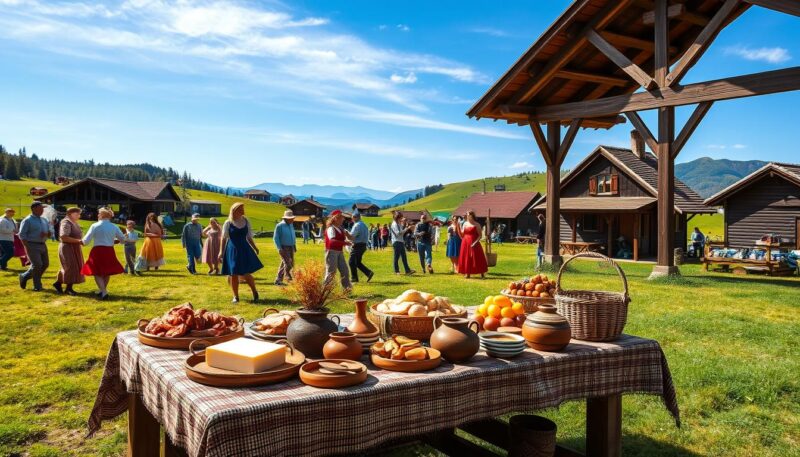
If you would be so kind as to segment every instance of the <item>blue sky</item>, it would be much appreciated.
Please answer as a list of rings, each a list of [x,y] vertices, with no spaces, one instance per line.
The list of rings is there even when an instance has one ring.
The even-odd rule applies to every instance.
[[[571,2],[564,0],[498,3],[483,1],[302,1],[282,2],[225,0],[171,2],[134,0],[103,3],[32,0],[0,0],[0,143],[13,152],[23,145],[40,156],[117,163],[147,162],[189,171],[196,177],[218,185],[243,187],[265,182],[359,185],[397,191],[421,186],[544,168],[528,128],[468,119],[464,113]],[[716,103],[679,158],[679,162],[701,157],[800,161],[793,147],[799,93],[791,93]],[[800,29],[797,18],[754,7],[723,32],[685,82],[795,66],[800,54]],[[607,131],[582,130],[564,166],[571,167],[599,143],[628,145],[629,123]],[[678,110],[678,126],[688,116],[689,108]]]

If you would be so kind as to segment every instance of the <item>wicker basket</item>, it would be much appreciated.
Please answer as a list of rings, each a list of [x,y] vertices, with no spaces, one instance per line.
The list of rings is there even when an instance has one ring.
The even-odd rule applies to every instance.
[[[515,301],[523,304],[524,308],[526,314],[530,314],[535,313],[538,309],[538,304],[548,304],[555,305],[555,299],[551,297],[547,298],[532,297],[515,295],[509,294],[507,289],[504,289],[500,294],[509,298],[513,301]]]
[[[392,315],[380,313],[376,309],[377,304],[374,304],[370,306],[369,319],[380,329],[382,338],[387,338],[394,334],[405,336],[412,339],[421,340],[429,340],[431,335],[434,331],[433,316],[421,316],[417,317]],[[455,305],[453,310],[460,311],[456,314],[442,315],[442,317],[456,317],[467,318],[467,312],[465,308]]]
[[[589,341],[611,341],[616,339],[621,335],[626,323],[628,304],[630,300],[627,280],[624,273],[617,263],[602,254],[590,252],[577,254],[564,262],[557,276],[555,298],[558,312],[569,321],[574,339]],[[614,292],[583,290],[565,290],[561,288],[561,277],[568,263],[577,258],[594,258],[605,261],[615,268],[623,283],[623,292]]]

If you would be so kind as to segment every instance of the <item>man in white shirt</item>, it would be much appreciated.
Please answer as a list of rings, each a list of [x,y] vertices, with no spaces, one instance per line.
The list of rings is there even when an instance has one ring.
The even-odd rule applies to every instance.
[[[415,270],[411,270],[408,265],[404,237],[406,233],[414,227],[412,226],[405,228],[401,226],[402,213],[397,212],[390,227],[390,233],[393,250],[393,263],[395,274],[400,275],[399,264],[399,260],[402,259],[406,275],[411,275],[415,273]]]
[[[13,218],[15,214],[15,210],[11,208],[6,208],[4,216],[0,220],[0,270],[7,271],[7,265],[9,260],[13,258],[14,250],[14,234],[17,233],[17,228],[16,223]]]

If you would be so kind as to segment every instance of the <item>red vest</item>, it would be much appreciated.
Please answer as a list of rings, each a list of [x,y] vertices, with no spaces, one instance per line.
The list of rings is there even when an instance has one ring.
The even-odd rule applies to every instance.
[[[345,244],[346,238],[343,229],[331,226],[335,230],[335,235],[333,239],[329,238],[327,228],[324,233],[325,246],[326,250],[342,251]]]

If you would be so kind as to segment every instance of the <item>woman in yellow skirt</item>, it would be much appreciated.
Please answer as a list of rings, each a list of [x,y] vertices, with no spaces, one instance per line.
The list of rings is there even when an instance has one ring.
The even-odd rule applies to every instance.
[[[162,242],[162,238],[164,234],[164,230],[155,213],[149,213],[146,218],[144,230],[145,239],[139,256],[143,259],[148,271],[152,268],[158,271],[158,267],[165,264]]]

